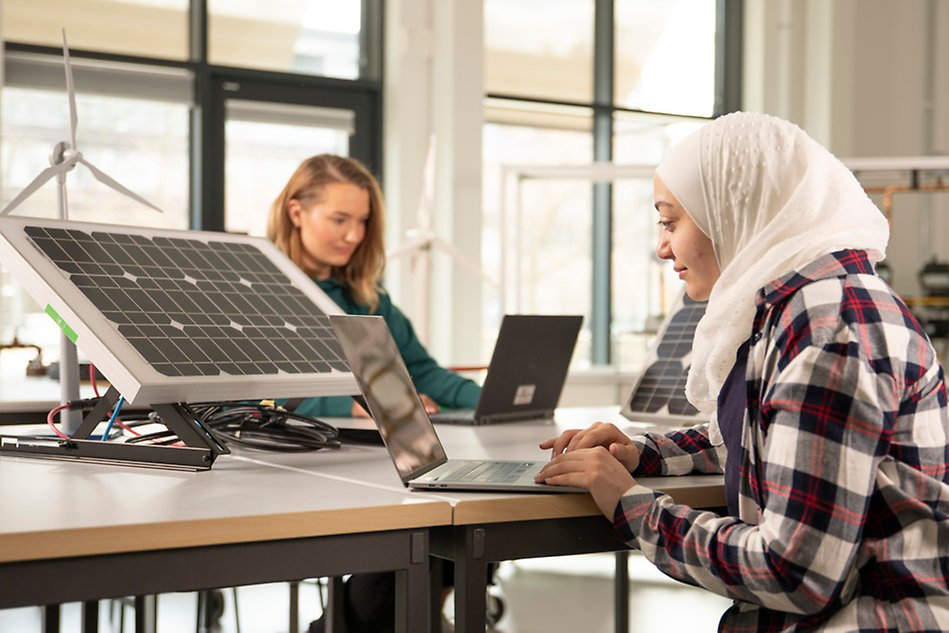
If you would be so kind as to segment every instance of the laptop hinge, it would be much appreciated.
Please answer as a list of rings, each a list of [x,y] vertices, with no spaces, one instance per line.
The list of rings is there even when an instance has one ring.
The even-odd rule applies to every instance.
[[[476,416],[476,423],[481,424],[487,424],[531,420],[541,420],[554,419],[554,409],[549,410],[525,411],[503,414],[504,413],[494,414],[487,414]]]

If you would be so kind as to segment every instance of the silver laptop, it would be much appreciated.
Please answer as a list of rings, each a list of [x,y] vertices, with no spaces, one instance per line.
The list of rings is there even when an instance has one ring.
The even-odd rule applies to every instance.
[[[464,489],[490,491],[567,492],[586,492],[582,489],[538,484],[532,480],[546,461],[449,460],[414,386],[384,319],[378,316],[330,315],[330,319],[344,353],[365,397],[366,402],[403,484],[414,489]]]
[[[552,419],[564,385],[582,321],[582,316],[568,315],[504,315],[477,406],[474,410],[445,410],[432,415],[432,421],[437,423],[476,424]]]

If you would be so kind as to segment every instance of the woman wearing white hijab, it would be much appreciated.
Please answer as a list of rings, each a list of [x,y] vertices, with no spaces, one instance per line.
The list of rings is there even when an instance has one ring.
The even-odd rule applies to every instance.
[[[717,119],[674,147],[657,169],[654,190],[662,231],[656,254],[672,261],[691,298],[709,302],[697,328],[686,392],[691,403],[709,415],[710,422],[684,431],[628,437],[613,425],[598,423],[584,430],[570,430],[541,444],[553,457],[537,480],[587,488],[622,540],[639,549],[668,575],[735,599],[722,619],[719,630],[949,631],[949,426],[944,376],[929,340],[901,300],[874,272],[873,264],[883,258],[888,237],[887,223],[846,167],[792,123],[762,114],[736,113]],[[670,497],[638,485],[633,475],[677,475],[698,472],[724,472],[728,513],[720,515],[675,504]]]

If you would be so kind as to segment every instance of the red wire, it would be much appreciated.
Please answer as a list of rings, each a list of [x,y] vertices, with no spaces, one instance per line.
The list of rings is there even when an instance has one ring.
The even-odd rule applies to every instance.
[[[50,427],[58,436],[64,439],[69,439],[69,437],[60,431],[55,425],[53,420],[54,416],[65,409],[68,409],[69,405],[65,404],[57,407],[50,412],[47,419]],[[98,388],[96,380],[96,370],[94,365],[90,361],[89,366],[89,379],[96,397],[101,397]],[[114,424],[125,431],[136,436],[141,436],[141,434],[121,421],[121,419],[116,418]],[[175,446],[184,446],[183,442],[179,442],[172,445]]]
[[[47,420],[49,426],[56,435],[63,439],[70,439],[69,437],[57,428],[54,421],[54,417],[60,412],[69,408],[68,403],[60,405],[53,409],[48,413]]]
[[[90,361],[89,366],[89,379],[95,395],[96,397],[100,397],[100,395],[96,381],[96,370],[93,364]]]
[[[136,431],[132,428],[125,424],[117,417],[114,424],[130,434],[137,436],[142,435]]]
[[[96,397],[100,397],[99,389],[96,380],[96,370],[94,365],[90,361],[89,366],[89,379]],[[136,436],[140,436],[141,434],[122,422],[120,418],[116,418],[114,424],[125,431]]]

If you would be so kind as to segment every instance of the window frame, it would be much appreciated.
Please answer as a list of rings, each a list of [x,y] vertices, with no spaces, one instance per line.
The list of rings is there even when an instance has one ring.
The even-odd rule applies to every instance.
[[[620,112],[650,115],[672,120],[694,120],[699,117],[647,111],[618,106],[614,102],[614,0],[594,0],[593,94],[589,102],[563,101],[487,92],[484,99],[523,104],[572,106],[593,108],[593,154],[595,162],[611,162],[613,158],[615,114]],[[592,253],[592,293],[590,310],[591,362],[594,366],[613,363],[611,333],[613,314],[611,291],[612,277],[613,186],[611,182],[596,182],[591,184],[593,200]],[[742,0],[716,0],[715,74],[712,118],[739,109],[741,104],[742,50]]]
[[[86,59],[156,69],[168,69],[190,73],[190,104],[192,111],[190,136],[189,229],[224,231],[224,125],[224,103],[228,97],[254,100],[349,109],[355,113],[355,131],[350,140],[351,156],[367,164],[381,180],[383,150],[382,91],[384,0],[362,0],[362,27],[360,37],[360,79],[350,80],[299,74],[218,66],[208,63],[208,0],[190,0],[188,11],[189,59],[184,61],[70,48],[70,56],[77,60]],[[9,40],[3,43],[6,53],[28,55],[62,68],[62,48],[32,44]],[[149,80],[162,81],[145,71],[139,79],[116,88],[116,94],[148,95]]]

